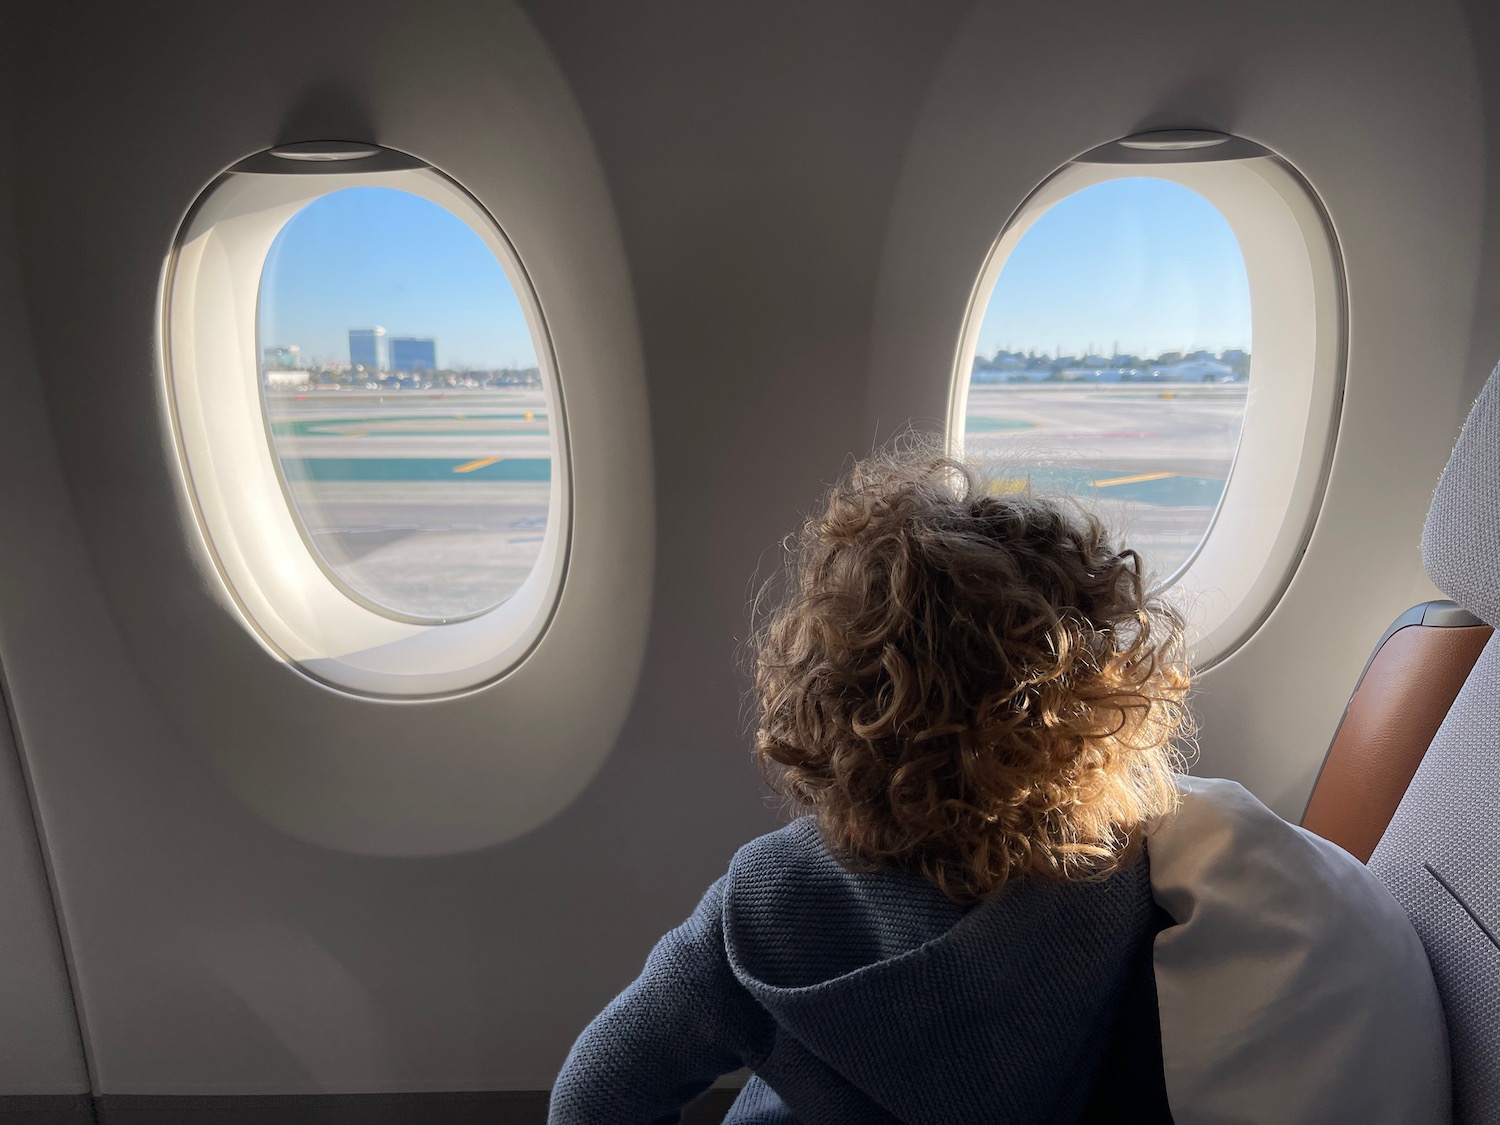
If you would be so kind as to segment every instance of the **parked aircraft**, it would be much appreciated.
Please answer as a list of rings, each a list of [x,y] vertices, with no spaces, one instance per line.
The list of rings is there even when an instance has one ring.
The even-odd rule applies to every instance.
[[[1232,781],[1365,861],[1408,911],[1434,967],[1452,1054],[1453,1121],[1491,1123],[1500,1102],[1494,768],[1452,755],[1495,728],[1493,607],[1428,576],[1419,544],[1435,486],[1500,348],[1500,5],[1477,0],[1018,3],[1013,0],[654,0],[62,3],[0,7],[0,683],[0,1119],[39,1125],[541,1122],[569,1046],[748,841],[785,823],[750,754],[743,655],[753,592],[781,566],[781,541],[853,459],[910,432],[1002,469],[991,489],[1066,491],[1123,530],[1190,621],[1199,732],[1191,772]],[[1497,492],[1482,449],[1453,474],[1476,499],[1455,526],[1493,535]],[[742,1067],[717,1077],[683,1120],[720,1121],[749,1076]],[[1410,779],[1476,658],[1475,674],[1426,765]],[[1290,1121],[1254,1098],[1234,1120]]]
[[[1145,378],[1152,381],[1166,381],[1196,383],[1219,383],[1235,381],[1235,373],[1229,365],[1214,361],[1199,360],[1185,362],[1152,369],[1145,373]]]

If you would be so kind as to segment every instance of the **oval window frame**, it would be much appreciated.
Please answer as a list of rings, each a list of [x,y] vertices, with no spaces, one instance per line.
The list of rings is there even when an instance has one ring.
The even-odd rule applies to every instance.
[[[394,699],[441,698],[481,688],[517,666],[542,640],[562,595],[572,537],[572,470],[563,390],[549,330],[530,274],[495,216],[452,178],[413,156],[367,144],[351,157],[334,146],[314,144],[264,152],[236,164],[207,187],[189,212],[175,241],[163,279],[161,336],[166,409],[187,496],[199,530],[200,560],[245,626],[270,653],[327,686],[365,696]],[[352,595],[308,540],[283,478],[263,401],[258,359],[259,294],[267,253],[286,222],[312,201],[336,191],[361,186],[389,187],[417,195],[455,214],[495,254],[519,300],[534,342],[551,426],[553,460],[547,526],[531,575],[506,599],[481,613],[446,621],[405,617]]]
[[[1016,208],[993,243],[971,292],[952,368],[946,439],[951,453],[962,457],[972,361],[989,298],[1009,256],[1037,219],[1062,199],[1108,180],[1147,176],[1166,179],[1201,195],[1224,216],[1239,243],[1249,281],[1253,345],[1245,414],[1224,492],[1194,553],[1163,584],[1181,604],[1191,626],[1193,664],[1200,672],[1230,656],[1264,624],[1288,588],[1311,538],[1327,485],[1342,407],[1347,351],[1347,299],[1342,256],[1332,224],[1311,186],[1286,160],[1250,141],[1217,133],[1194,136],[1223,138],[1214,144],[1157,148],[1148,134],[1103,145],[1057,169]],[[1165,145],[1177,134],[1160,134]]]

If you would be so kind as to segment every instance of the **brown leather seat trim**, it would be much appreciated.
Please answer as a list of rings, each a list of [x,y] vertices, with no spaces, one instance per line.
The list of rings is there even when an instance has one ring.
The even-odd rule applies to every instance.
[[[1492,632],[1487,624],[1443,626],[1414,623],[1395,628],[1374,654],[1353,694],[1332,743],[1303,818],[1302,826],[1341,846],[1362,861],[1367,861],[1385,830],[1433,738]]]

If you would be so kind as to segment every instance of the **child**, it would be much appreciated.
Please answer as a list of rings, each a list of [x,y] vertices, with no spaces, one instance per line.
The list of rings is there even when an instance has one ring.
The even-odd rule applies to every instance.
[[[1112,545],[1099,521],[1069,502],[987,487],[972,469],[952,460],[888,454],[856,464],[792,541],[787,594],[755,631],[756,751],[772,787],[809,815],[742,848],[687,921],[660,941],[639,977],[579,1037],[554,1088],[550,1121],[570,1125],[628,1125],[677,1121],[677,1111],[722,1074],[748,1066],[755,1074],[725,1121],[739,1125],[1168,1122],[1151,965],[1152,939],[1165,920],[1153,903],[1143,833],[1176,806],[1174,739],[1189,733],[1181,617],[1146,588],[1137,554]]]

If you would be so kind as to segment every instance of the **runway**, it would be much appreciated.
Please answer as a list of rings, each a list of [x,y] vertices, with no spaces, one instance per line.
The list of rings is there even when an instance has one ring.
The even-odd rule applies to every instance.
[[[550,416],[540,387],[484,390],[379,392],[267,390],[266,402],[273,442],[287,488],[307,534],[339,580],[357,596],[402,614],[439,620],[472,615],[501,602],[518,588],[537,559],[547,522],[552,470]],[[1246,385],[1041,385],[980,385],[971,389],[966,412],[966,454],[986,468],[997,491],[1021,487],[1069,493],[1096,510],[1125,542],[1142,552],[1156,576],[1169,576],[1191,555],[1208,527],[1231,469],[1247,392]]]
[[[539,554],[548,517],[552,463],[549,413],[540,387],[475,391],[266,391],[267,413],[284,480],[307,534],[339,580],[359,597],[404,615],[442,620],[476,614],[508,598],[528,576]]]
[[[965,455],[982,463],[1003,489],[1029,482],[1036,490],[1069,492],[1099,514],[1124,543],[1140,551],[1158,579],[1166,579],[1191,557],[1210,525],[1231,470],[1243,420],[1248,385],[1240,384],[979,385],[971,387],[966,409]]]

